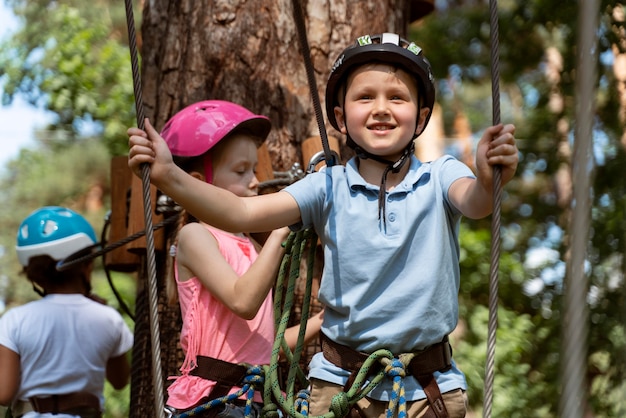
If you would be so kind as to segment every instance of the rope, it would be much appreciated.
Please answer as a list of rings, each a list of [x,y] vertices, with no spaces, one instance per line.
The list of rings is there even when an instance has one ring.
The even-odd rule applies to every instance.
[[[244,411],[244,417],[248,418],[252,417],[252,407],[255,391],[263,387],[265,382],[264,368],[258,365],[246,365],[248,368],[245,376],[242,381],[242,387],[237,391],[228,395],[218,398],[209,401],[196,407],[181,413],[172,415],[174,418],[186,418],[199,415],[208,410],[233,401],[244,395],[246,396],[246,405]]]
[[[330,148],[329,144],[322,111],[320,101],[314,70],[310,54],[310,50],[307,38],[306,30],[306,26],[303,15],[303,11],[299,0],[293,0],[293,15],[296,26],[302,56],[304,60],[308,82],[317,122],[325,157],[326,165],[329,167],[336,163],[335,157]]]
[[[492,239],[491,244],[491,260],[489,286],[489,308],[488,333],[484,389],[484,404],[483,417],[490,418],[492,410],[496,337],[498,322],[497,314],[498,306],[498,276],[500,252],[501,204],[502,187],[501,180],[501,166],[493,166],[493,208],[491,228]],[[490,17],[491,67],[493,124],[497,126],[500,122],[499,59],[498,52],[499,48],[498,31],[498,13],[496,0],[490,0]]]
[[[308,387],[309,383],[298,365],[304,346],[304,340],[311,296],[317,236],[313,230],[308,229],[290,234],[285,245],[286,251],[279,270],[274,301],[276,335],[270,365],[265,367],[266,383],[264,389],[265,410],[275,411],[277,406],[272,402],[276,401],[280,407],[289,417],[298,418],[308,417],[309,392],[305,389],[296,393],[296,379],[300,379],[301,386]],[[329,412],[323,415],[324,418],[337,418],[346,416],[352,406],[365,396],[387,376],[394,378],[394,384],[397,388],[394,405],[390,405],[392,412],[396,409],[401,413],[406,412],[402,380],[403,374],[400,369],[405,370],[412,357],[411,354],[403,355],[397,360],[390,351],[382,349],[370,354],[359,371],[352,385],[347,392],[341,392],[333,397]],[[296,282],[300,274],[301,257],[308,247],[306,281],[298,339],[293,353],[283,340],[293,306]],[[289,369],[285,388],[281,390],[278,367],[281,348],[289,363]],[[374,376],[370,375],[371,369],[379,363],[383,364]]]
[[[148,292],[152,357],[152,377],[155,394],[154,398],[155,416],[163,416],[164,410],[164,395],[162,371],[160,357],[160,332],[158,318],[158,299],[155,252],[152,215],[152,208],[150,190],[150,168],[148,164],[142,164],[142,181],[144,204],[144,213],[147,248],[146,252],[148,273]],[[125,0],[127,22],[133,79],[134,93],[138,127],[144,130],[144,111],[143,107],[141,82],[139,71],[133,9],[131,0]]]
[[[578,14],[578,28],[576,86],[577,105],[572,167],[573,179],[573,211],[570,221],[571,241],[564,289],[563,336],[561,347],[562,354],[561,373],[562,388],[559,409],[560,416],[570,418],[582,418],[588,410],[587,395],[589,390],[586,375],[587,371],[588,309],[587,301],[588,279],[585,266],[591,211],[591,199],[589,194],[593,185],[591,180],[593,164],[592,144],[593,138],[593,120],[595,113],[595,84],[597,80],[596,68],[598,49],[597,31],[599,15],[599,1],[582,1]]]
[[[58,271],[64,271],[75,265],[95,258],[125,245],[145,235],[147,231],[143,230],[126,237],[106,246],[100,250],[88,254],[83,256],[77,257],[77,254],[81,254],[85,252],[85,249],[71,255],[62,260],[55,266]],[[174,222],[178,217],[178,213],[167,218],[153,226],[152,230],[155,231]],[[100,243],[88,248],[97,247],[103,245]]]
[[[404,382],[404,378],[406,375],[406,365],[398,358],[394,358],[385,368],[385,375],[392,378],[393,384],[388,407],[387,410],[387,418],[393,418],[397,408],[397,414],[398,418],[406,418],[407,415],[406,410],[406,404]]]

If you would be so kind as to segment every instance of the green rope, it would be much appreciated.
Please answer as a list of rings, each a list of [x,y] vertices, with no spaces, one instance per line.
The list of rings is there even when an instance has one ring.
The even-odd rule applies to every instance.
[[[285,245],[286,252],[280,266],[274,299],[276,337],[273,347],[270,365],[264,366],[266,379],[264,389],[264,416],[274,418],[278,407],[292,418],[308,418],[308,391],[304,389],[296,392],[296,379],[298,379],[302,387],[307,388],[309,383],[299,365],[304,346],[304,340],[310,308],[317,237],[313,230],[308,229],[290,234]],[[328,413],[316,418],[337,418],[344,417],[356,402],[364,397],[385,378],[386,373],[391,373],[398,368],[397,360],[389,350],[382,349],[374,352],[365,361],[348,391],[337,394],[333,397]],[[300,277],[300,268],[302,256],[308,248],[306,282],[297,343],[293,353],[287,345],[284,336],[293,306],[297,279]],[[279,367],[279,357],[281,349],[289,364],[289,369],[284,390],[280,388]],[[376,374],[370,376],[370,371],[381,362],[382,366]],[[401,357],[399,361],[406,367],[411,357]],[[393,409],[402,406],[395,402]]]

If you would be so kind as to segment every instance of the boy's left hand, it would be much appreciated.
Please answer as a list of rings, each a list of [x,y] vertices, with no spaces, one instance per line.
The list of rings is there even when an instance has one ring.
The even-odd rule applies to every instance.
[[[509,182],[514,176],[519,160],[518,150],[514,136],[515,130],[515,126],[511,124],[504,125],[500,124],[486,129],[482,136],[477,148],[476,161],[478,178],[487,189],[491,189],[493,181],[493,166],[497,165],[501,166],[501,177],[503,185]]]

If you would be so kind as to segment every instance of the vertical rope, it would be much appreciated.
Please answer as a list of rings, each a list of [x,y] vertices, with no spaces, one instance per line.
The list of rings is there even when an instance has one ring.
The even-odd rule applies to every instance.
[[[315,77],[314,70],[310,55],[310,50],[307,38],[305,21],[301,4],[299,0],[292,0],[294,21],[295,21],[302,56],[304,60],[310,92],[313,103],[315,113],[324,152],[326,165],[329,167],[335,164],[334,158],[329,145],[325,124],[321,107],[320,100]]]
[[[160,332],[158,318],[158,299],[156,269],[154,236],[152,216],[152,209],[150,189],[150,168],[148,164],[142,164],[142,180],[144,207],[145,229],[147,248],[148,292],[152,357],[152,376],[154,392],[154,403],[155,409],[154,414],[158,417],[163,416],[164,410],[164,393],[160,354]],[[144,112],[142,100],[142,92],[137,55],[136,40],[132,0],[125,0],[127,22],[133,79],[133,83],[138,127],[144,130]]]
[[[500,252],[501,204],[502,185],[501,180],[501,166],[493,166],[493,207],[491,229],[492,238],[491,245],[491,260],[489,284],[489,311],[487,348],[485,372],[483,417],[491,418],[493,399],[493,392],[496,337],[498,322],[497,314],[498,304],[498,276]],[[500,123],[499,59],[498,20],[497,0],[490,0],[490,29],[491,57],[492,105],[493,124],[496,125]]]
[[[596,68],[598,48],[597,32],[599,11],[598,0],[580,2],[578,25],[576,86],[576,110],[575,139],[573,147],[572,173],[573,177],[573,211],[570,222],[571,239],[570,250],[570,257],[567,261],[564,304],[563,309],[563,324],[561,350],[561,381],[560,416],[568,418],[583,418],[587,408],[587,386],[586,375],[588,326],[588,310],[586,301],[588,285],[585,269],[585,263],[589,232],[591,204],[589,195],[592,185],[593,164],[592,151],[593,125],[595,99]]]

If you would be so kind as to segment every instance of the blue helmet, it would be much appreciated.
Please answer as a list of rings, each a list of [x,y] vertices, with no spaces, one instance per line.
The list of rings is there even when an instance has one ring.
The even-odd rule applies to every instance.
[[[30,258],[34,256],[47,255],[56,260],[61,260],[76,252],[96,244],[96,236],[93,228],[81,215],[67,208],[55,206],[38,208],[23,220],[18,230],[16,250],[19,261],[22,266],[27,266]]]

